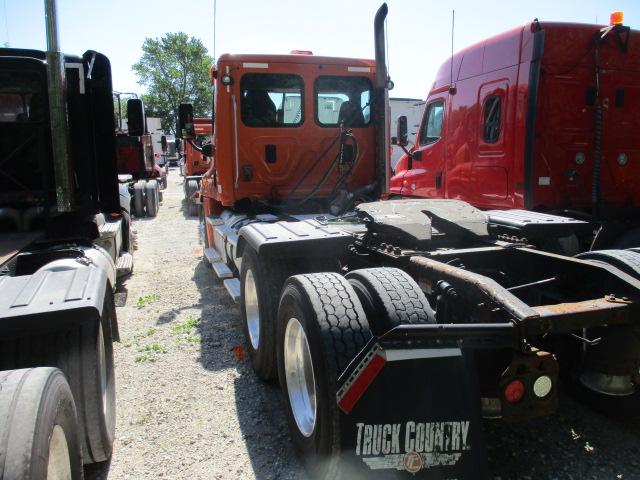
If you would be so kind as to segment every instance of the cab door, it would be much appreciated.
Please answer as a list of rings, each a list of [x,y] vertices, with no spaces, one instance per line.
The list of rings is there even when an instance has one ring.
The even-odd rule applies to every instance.
[[[419,133],[417,145],[414,149],[414,156],[411,167],[404,176],[402,194],[432,198],[443,198],[445,190],[444,185],[444,166],[444,156],[445,150],[442,132],[444,122],[445,102],[443,98],[431,99],[426,107]]]

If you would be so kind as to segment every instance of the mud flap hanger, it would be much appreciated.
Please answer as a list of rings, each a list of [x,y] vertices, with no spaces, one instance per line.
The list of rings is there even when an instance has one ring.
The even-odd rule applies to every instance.
[[[507,348],[518,349],[522,347],[518,329],[514,323],[499,323],[497,324],[444,324],[400,325],[381,336],[372,338],[351,362],[339,377],[336,397],[339,408],[345,415],[349,413],[387,363],[411,360],[460,356],[462,349],[492,349]]]

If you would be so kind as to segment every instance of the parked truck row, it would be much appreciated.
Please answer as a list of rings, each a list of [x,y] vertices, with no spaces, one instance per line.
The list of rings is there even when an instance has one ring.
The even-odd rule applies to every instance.
[[[591,249],[590,256],[578,258],[537,248],[537,238],[563,245],[567,236],[588,234],[590,221],[530,210],[509,211],[519,204],[503,202],[489,213],[456,198],[421,199],[394,189],[408,161],[430,170],[429,158],[408,157],[391,180],[388,97],[389,81],[385,61],[384,23],[388,6],[382,5],[375,17],[375,61],[310,55],[222,55],[214,67],[213,145],[203,145],[202,153],[213,160],[211,175],[202,179],[199,195],[203,206],[205,258],[239,305],[249,358],[258,378],[279,380],[293,443],[309,470],[321,478],[391,478],[413,475],[423,478],[486,478],[482,417],[519,421],[553,413],[557,409],[559,381],[565,381],[581,400],[610,414],[635,417],[640,396],[639,276],[640,252],[621,248],[616,255]],[[454,78],[442,76],[435,84],[445,99],[428,99],[423,127],[428,138],[436,125],[448,126],[441,132],[453,133],[442,117],[460,119],[459,138],[490,135],[477,173],[458,176],[470,192],[477,192],[481,181],[492,185],[511,138],[529,161],[527,181],[507,175],[513,198],[523,202],[545,197],[539,181],[550,157],[532,155],[527,148],[544,136],[524,127],[527,122],[548,120],[548,113],[534,118],[500,111],[499,105],[530,104],[542,95],[507,83],[511,58],[489,48],[512,42],[528,47],[527,54],[512,54],[519,62],[513,82],[532,78],[535,61],[557,52],[552,39],[559,26],[536,23],[486,43],[475,61],[454,58]],[[464,91],[461,79],[464,69],[498,71],[505,77],[494,83],[492,73],[478,81],[484,108],[473,107],[478,91]],[[181,105],[178,134],[187,141],[196,137],[191,106]],[[397,128],[398,144],[407,145],[406,121]],[[624,40],[627,28],[613,27],[606,35]],[[495,218],[518,220],[525,231],[516,230]],[[615,57],[621,45],[594,47]],[[465,168],[475,167],[466,158],[463,147],[460,161]],[[574,191],[570,187],[556,190],[564,199]],[[619,193],[628,204],[635,194]],[[607,187],[599,190],[600,207]],[[425,148],[420,136],[416,150]],[[444,162],[445,142],[439,152]]]

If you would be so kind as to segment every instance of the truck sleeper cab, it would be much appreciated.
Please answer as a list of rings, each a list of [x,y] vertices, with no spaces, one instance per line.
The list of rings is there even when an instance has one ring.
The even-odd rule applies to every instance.
[[[639,33],[621,25],[604,28],[602,26],[534,21],[466,48],[441,66],[429,93],[412,160],[405,156],[398,164],[391,182],[391,194],[423,197],[460,199],[486,210],[523,209],[557,214],[605,227],[595,240],[589,228],[578,233],[581,245],[572,252],[593,249],[634,246],[629,239],[640,245],[640,232],[637,228],[639,193],[634,179],[640,174],[640,166],[631,160],[640,147],[640,141],[634,133],[640,126],[634,107],[640,100],[637,94],[639,54],[632,41]],[[508,223],[503,215],[496,215],[496,224]]]
[[[117,277],[132,272],[132,264],[129,216],[120,201],[116,165],[110,61],[99,52],[89,51],[81,56],[21,49],[0,49],[0,293],[0,435],[5,439],[0,446],[4,478],[50,477],[81,479],[83,464],[107,461],[111,456],[115,430],[115,384],[112,343],[119,338],[113,294]],[[48,69],[56,69],[57,64],[66,76],[65,88],[50,80]],[[68,174],[69,182],[59,179],[61,173]],[[59,100],[62,110],[52,108]],[[49,15],[52,3],[46,2]]]

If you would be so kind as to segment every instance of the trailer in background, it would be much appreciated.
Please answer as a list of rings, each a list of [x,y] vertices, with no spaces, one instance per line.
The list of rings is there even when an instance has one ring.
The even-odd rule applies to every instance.
[[[392,98],[389,99],[390,109],[390,122],[393,126],[399,117],[404,115],[407,119],[408,131],[408,141],[411,146],[415,143],[415,139],[418,131],[423,114],[426,102],[420,99],[406,98]],[[392,145],[392,151],[390,164],[393,170],[404,152],[398,145]]]

